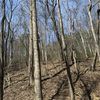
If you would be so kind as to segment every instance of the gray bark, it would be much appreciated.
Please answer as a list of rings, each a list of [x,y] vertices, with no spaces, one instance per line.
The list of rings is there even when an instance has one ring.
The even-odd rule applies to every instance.
[[[89,0],[88,13],[90,21],[90,25],[93,36],[95,45],[95,53],[97,53],[99,61],[100,61],[100,54],[99,47],[96,36],[93,24],[93,20],[91,14],[92,6],[92,2],[93,1]]]
[[[33,28],[33,42],[34,56],[34,86],[35,96],[35,100],[42,100],[42,94],[41,79],[41,72],[40,63],[39,48],[39,38],[38,33],[37,18],[36,4],[36,0],[33,0],[32,6],[33,8],[33,15],[32,13],[33,17],[32,15],[33,20],[32,18]]]
[[[32,39],[33,35],[32,37],[33,33],[33,29],[32,18],[32,9],[33,11],[32,6],[32,0],[30,0],[30,28],[29,41],[29,52],[28,65],[28,70],[29,80],[29,84],[30,86],[33,85],[34,77],[33,78],[34,73],[33,60],[33,37]]]
[[[58,13],[60,26],[60,30],[61,30],[60,32],[62,45],[63,50],[62,48],[63,52],[63,56],[65,57],[63,57],[66,64],[67,70],[67,75],[69,86],[70,94],[71,100],[75,100],[74,89],[72,79],[69,65],[67,55],[68,57],[67,52],[67,47],[65,42],[64,31],[62,18],[60,4],[60,0],[56,0],[58,1]]]

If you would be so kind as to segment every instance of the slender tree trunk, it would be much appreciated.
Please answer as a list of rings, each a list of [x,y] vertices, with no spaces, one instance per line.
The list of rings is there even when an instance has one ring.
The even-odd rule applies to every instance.
[[[99,47],[96,36],[95,31],[93,26],[93,22],[91,14],[92,6],[92,2],[93,1],[89,0],[88,13],[90,21],[91,30],[93,35],[95,46],[95,53],[97,53],[99,61],[100,61],[100,54]]]
[[[48,12],[51,17],[51,18],[53,25],[54,32],[56,36],[59,43],[60,48],[60,52],[61,60],[64,61],[63,54],[63,48],[62,47],[60,34],[59,34],[57,25],[55,17],[55,8],[54,1],[52,1],[53,5],[52,3],[52,11],[50,13],[49,5],[48,4],[48,0],[46,0],[46,4]]]
[[[10,67],[12,66],[12,61],[13,61],[13,37],[12,36],[10,36],[10,43],[9,43],[9,55],[8,58],[9,58],[9,62],[7,63],[7,62],[5,62],[6,64],[5,65],[7,69],[7,79],[8,79],[7,84],[9,86],[11,82],[11,80],[10,80],[9,69],[10,69]],[[8,50],[7,48],[6,49]],[[7,50],[6,53],[7,53]],[[7,61],[5,60],[5,61]],[[12,35],[12,34],[11,34]],[[8,43],[7,43],[8,44]],[[7,57],[7,56],[6,56]]]
[[[86,41],[89,43],[87,43],[89,51],[91,56],[93,55],[93,52],[92,47],[90,42],[92,41],[90,40]],[[88,28],[86,31],[88,35],[89,38],[90,36],[90,34]]]
[[[45,33],[42,33],[42,41],[41,45],[42,53],[41,51],[42,55],[42,60],[46,65],[47,61],[47,57],[46,46],[46,27],[45,29]]]
[[[74,50],[72,50],[72,56],[73,62],[75,69],[76,72],[78,72],[78,70],[76,58],[76,54]]]
[[[97,38],[98,46],[100,46],[100,42],[99,44],[100,40],[100,3],[98,4],[97,15]],[[100,48],[99,47],[99,49],[100,49]]]
[[[97,56],[97,52],[94,57],[94,60],[92,61],[94,61],[91,69],[89,70],[95,71],[96,70],[96,66]]]
[[[44,41],[44,60],[47,66],[47,56],[46,43],[47,41],[46,40],[47,28],[47,21],[46,8],[46,3],[45,6],[45,28]],[[45,2],[46,2],[46,1],[45,0]]]
[[[97,14],[97,38],[98,50],[99,48],[99,20],[100,8],[99,9],[98,7]],[[96,51],[95,55],[94,60],[92,67],[92,71],[95,71],[96,69],[96,62],[98,53]],[[99,5],[97,6],[99,7]],[[100,53],[100,52],[99,51],[99,53]]]
[[[63,50],[62,48],[63,52],[64,60],[66,64],[67,70],[67,75],[69,86],[70,94],[71,100],[75,100],[74,89],[71,75],[70,68],[68,62],[68,60],[67,55],[68,57],[67,52],[67,47],[65,42],[64,31],[62,18],[60,4],[60,0],[58,0],[58,14],[59,18],[60,28],[61,32],[60,30],[61,38],[62,46]]]
[[[11,20],[10,18],[10,21],[8,25],[9,26],[8,29],[8,34],[7,38],[9,38],[10,39],[9,48],[9,60],[8,64],[11,65],[12,64],[13,56],[13,46],[14,38],[14,34],[12,30],[11,29],[11,24],[10,26]],[[6,41],[8,42],[8,39]],[[12,19],[12,16],[11,17]],[[8,44],[9,43],[7,43],[7,44]]]
[[[1,37],[0,42],[0,47],[1,45],[0,50],[0,100],[3,100],[3,89],[4,75],[4,31],[5,19],[6,15],[5,17],[5,0],[2,0],[2,14],[3,18],[2,16],[1,27],[1,34],[0,39]]]
[[[83,36],[81,32],[79,32],[80,34],[81,40],[83,45],[85,57],[88,58],[86,47],[85,42]]]
[[[42,100],[43,98],[42,97],[42,93],[41,78],[41,73],[40,62],[39,47],[39,38],[38,33],[37,18],[36,4],[36,0],[33,0],[32,6],[33,8],[33,15],[32,13],[33,17],[32,15],[33,29],[33,42],[34,56],[34,84],[35,96],[35,100]]]
[[[92,49],[90,45],[90,43],[86,44],[88,45],[88,48],[91,56],[93,54]]]
[[[8,30],[6,38],[5,42],[6,40],[5,45],[5,65],[6,67],[9,62],[11,60],[9,58],[11,57],[7,57],[8,53],[8,41],[10,34],[10,22],[8,22]],[[10,45],[11,43],[9,41],[9,53],[10,53],[11,46]],[[11,41],[11,38],[10,39]],[[9,55],[10,55],[11,54],[9,54]]]
[[[9,57],[8,59],[7,55],[8,50],[7,47],[8,42],[7,44],[8,40],[5,44],[5,50],[4,54],[5,58],[5,66],[7,66],[8,61]]]
[[[61,38],[59,34],[56,22],[54,13],[53,13],[51,18],[52,20],[53,25],[55,34],[59,43],[60,47],[60,51],[61,49],[60,53],[62,61],[64,61],[63,54],[63,48],[61,42]]]
[[[10,59],[9,57],[10,61],[9,62],[11,66],[13,59],[13,45],[14,39],[13,41],[14,37],[12,36],[11,36],[10,43]],[[12,34],[13,34],[13,33],[12,32]]]

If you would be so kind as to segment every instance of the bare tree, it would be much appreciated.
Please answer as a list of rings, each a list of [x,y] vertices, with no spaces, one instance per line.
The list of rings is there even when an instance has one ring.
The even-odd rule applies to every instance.
[[[85,40],[83,37],[82,32],[80,27],[80,32],[79,32],[81,39],[83,45],[85,57],[88,58],[86,47]]]
[[[5,12],[5,0],[2,0],[2,16],[1,27],[2,25],[1,30],[1,34],[0,38],[1,36],[0,41],[0,100],[3,100],[3,89],[4,75],[4,38],[5,30],[4,32],[5,28],[5,21],[6,17]]]
[[[46,65],[47,63],[47,52],[46,48],[47,38],[46,40],[47,32],[47,22],[48,18],[46,6],[46,0],[44,0],[44,5],[43,9],[44,9],[43,13],[44,21],[44,32],[42,32],[42,49],[43,47],[42,51],[43,50],[42,60]]]
[[[95,59],[96,61],[97,55],[100,62],[100,56],[99,45],[97,41],[97,39],[94,28],[93,24],[93,20],[91,14],[92,6],[92,2],[93,1],[89,0],[88,13],[90,21],[90,25],[93,36],[95,45],[95,53],[93,66],[95,66],[96,62]],[[94,65],[94,63],[95,63],[95,64]]]
[[[61,39],[57,25],[56,19],[55,16],[55,10],[56,4],[54,0],[52,2],[51,9],[50,9],[48,0],[46,0],[47,9],[50,17],[52,21],[54,32],[56,36],[59,43],[60,49],[60,54],[63,61],[64,61],[63,54],[63,48],[61,43]]]
[[[32,6],[33,10],[32,19],[33,29],[32,27],[33,31],[33,42],[34,56],[34,84],[35,96],[35,100],[42,100],[42,94],[41,79],[41,72],[40,63],[39,48],[39,41],[38,32],[37,19],[37,15],[36,4],[36,0],[32,0]]]
[[[67,75],[69,86],[70,94],[71,100],[75,100],[75,97],[73,84],[70,70],[70,66],[69,65],[67,55],[68,57],[67,48],[65,41],[64,31],[62,18],[60,4],[60,0],[56,0],[58,1],[58,8],[59,20],[60,26],[61,32],[60,30],[61,38],[62,46],[63,50],[62,48],[63,52],[64,60],[66,64],[67,69],[67,73],[68,77]]]
[[[34,68],[33,65],[34,67],[33,62],[33,37],[32,39],[33,33],[33,26],[32,19],[33,15],[32,17],[33,12],[32,9],[33,11],[32,6],[32,0],[30,0],[30,28],[29,41],[29,54],[28,63],[28,67],[29,81],[29,85],[33,85],[33,80],[34,76],[33,78],[34,73],[33,75],[34,71]]]
[[[97,37],[98,45],[100,45],[99,41],[100,43],[100,2],[98,3],[97,16],[97,35],[98,39]]]

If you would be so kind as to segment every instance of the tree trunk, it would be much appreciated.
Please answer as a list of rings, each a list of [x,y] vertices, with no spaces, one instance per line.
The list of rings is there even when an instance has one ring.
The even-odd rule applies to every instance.
[[[46,8],[46,3],[45,6],[45,31],[43,40],[44,42],[44,61],[46,64],[47,66],[47,56],[46,43],[47,41],[46,40],[47,28],[47,21]],[[46,1],[45,0],[45,2],[46,2]]]
[[[96,51],[94,58],[94,60],[92,61],[94,61],[91,69],[89,70],[95,71],[96,69],[96,65],[97,57],[97,53]]]
[[[100,36],[100,17],[99,19],[100,15],[100,3],[98,3],[97,16],[97,38],[98,36],[97,42],[98,40],[98,46],[99,44],[100,38],[99,34]]]
[[[50,13],[49,5],[48,4],[48,0],[46,0],[46,4],[48,12],[51,17],[51,18],[53,25],[54,32],[56,36],[59,43],[60,49],[61,60],[64,61],[63,54],[63,48],[62,47],[60,33],[59,35],[58,28],[56,23],[55,14],[55,8],[54,1],[51,2],[53,2],[52,7],[52,11]]]
[[[41,78],[41,73],[40,62],[39,47],[39,38],[38,33],[37,18],[36,4],[36,0],[33,0],[32,6],[33,8],[33,15],[32,13],[33,17],[32,15],[33,20],[32,18],[33,28],[33,42],[34,56],[34,86],[35,96],[35,100],[42,100],[43,98],[42,97],[42,93]]]
[[[97,41],[99,47],[99,18],[100,10],[98,7],[97,14]],[[97,52],[95,52],[94,61],[92,67],[92,69],[90,70],[95,71],[96,70],[96,66],[97,54],[98,56]],[[99,5],[97,6],[99,7]]]
[[[91,14],[92,7],[92,3],[91,0],[89,0],[88,13],[90,21],[90,25],[93,36],[95,45],[95,52],[97,53],[99,61],[100,61],[100,54],[99,47],[96,36],[95,31],[93,26],[93,22]]]
[[[32,16],[33,18],[32,13],[33,13],[32,10],[33,10],[32,7],[32,2],[33,4],[32,0],[30,0],[30,28],[29,41],[29,52],[28,65],[28,70],[29,80],[29,84],[30,86],[35,85],[33,83],[34,79],[33,74],[34,76],[34,72],[33,61],[33,29]]]
[[[78,70],[76,58],[76,54],[74,50],[72,50],[72,64],[74,64],[75,70],[77,73],[78,71]]]
[[[52,19],[51,17],[53,25],[55,34],[59,43],[60,47],[60,51],[61,49],[60,53],[62,61],[64,61],[63,54],[63,50],[61,42],[61,40],[58,30],[55,18],[55,17],[52,13]]]
[[[85,42],[83,36],[81,32],[79,32],[80,34],[81,40],[83,45],[85,57],[88,58],[86,47]]]
[[[6,15],[5,17],[5,0],[2,0],[2,14],[3,18],[2,16],[1,27],[1,34],[0,39],[1,37],[0,42],[0,47],[1,45],[0,50],[0,100],[3,100],[3,90],[4,76],[4,31],[5,19]]]
[[[67,75],[69,86],[70,94],[71,100],[75,100],[74,89],[73,85],[72,80],[70,69],[68,62],[68,60],[67,55],[68,57],[67,52],[67,47],[65,42],[64,31],[62,18],[60,4],[60,0],[58,0],[58,13],[60,26],[60,30],[61,30],[60,32],[62,45],[63,50],[62,48],[63,52],[64,60],[66,64],[67,70]]]

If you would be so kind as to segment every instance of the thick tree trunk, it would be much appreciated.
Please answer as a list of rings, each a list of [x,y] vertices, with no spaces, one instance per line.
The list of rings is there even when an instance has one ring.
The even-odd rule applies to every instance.
[[[34,73],[33,60],[33,29],[32,16],[33,18],[32,13],[33,15],[32,9],[33,11],[32,6],[32,2],[33,4],[32,0],[30,0],[30,28],[29,41],[29,52],[28,65],[28,70],[29,80],[29,84],[30,86],[35,85],[33,83],[34,79],[34,75],[33,77]]]
[[[42,93],[41,78],[41,73],[40,62],[39,47],[39,40],[38,33],[37,18],[36,4],[36,0],[33,0],[32,6],[33,8],[33,15],[32,13],[33,17],[32,15],[33,20],[32,18],[33,26],[33,42],[34,56],[34,86],[35,96],[35,100],[42,100],[43,98],[42,97]]]
[[[30,86],[33,85],[33,74],[32,76],[33,73],[31,72],[34,72],[34,68],[32,71],[32,66],[33,68],[32,64],[33,66],[32,61],[33,63],[32,58],[33,58],[32,55],[32,34],[30,34],[29,39],[29,52],[28,65],[28,70],[29,80],[29,84]]]

